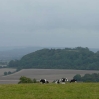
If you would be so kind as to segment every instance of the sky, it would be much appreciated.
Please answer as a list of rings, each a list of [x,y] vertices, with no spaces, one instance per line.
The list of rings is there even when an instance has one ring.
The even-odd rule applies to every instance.
[[[99,43],[98,45],[99,39],[99,0],[0,0],[0,47],[5,46],[31,46],[50,47],[78,47],[78,46],[82,47],[95,48],[99,48]]]

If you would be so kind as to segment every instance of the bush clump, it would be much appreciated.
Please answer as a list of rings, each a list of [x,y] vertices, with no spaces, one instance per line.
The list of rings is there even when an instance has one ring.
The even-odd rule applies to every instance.
[[[23,76],[21,76],[20,79],[19,83],[18,81],[19,85],[21,83],[33,83],[33,82],[30,78]]]
[[[20,80],[18,83],[18,84],[23,83],[38,83],[38,81],[34,78],[33,80],[30,78],[23,76],[21,76],[19,80]]]

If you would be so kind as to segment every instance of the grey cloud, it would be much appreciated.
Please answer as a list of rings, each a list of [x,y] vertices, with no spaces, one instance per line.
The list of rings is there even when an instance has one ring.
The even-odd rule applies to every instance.
[[[70,46],[68,45],[73,46],[79,45],[86,46],[92,45],[90,43],[91,41],[93,45],[92,46],[95,47],[94,43],[98,41],[99,31],[99,8],[98,3],[99,5],[99,0],[94,0],[96,1],[90,0],[0,0],[0,36],[1,42],[5,42],[0,44],[1,45],[11,44],[12,40],[13,41],[12,45],[16,44],[16,45],[20,44],[22,45],[24,44],[29,45],[35,45],[35,44],[45,46],[49,45],[50,46]],[[4,38],[9,41],[3,41]],[[86,41],[87,43],[83,42]],[[90,37],[89,35],[90,33]],[[2,38],[3,36],[3,40]]]

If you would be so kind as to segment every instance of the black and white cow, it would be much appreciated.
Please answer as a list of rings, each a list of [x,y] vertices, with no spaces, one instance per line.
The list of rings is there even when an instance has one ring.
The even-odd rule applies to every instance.
[[[56,84],[62,83],[60,84],[64,84],[69,80],[66,78],[61,78],[60,80],[58,79],[54,81]]]
[[[60,81],[60,83],[64,84],[69,81],[68,80],[67,78],[61,78]]]
[[[61,77],[60,82],[67,82],[69,80],[66,78],[62,78]]]
[[[45,79],[40,79],[40,81],[42,84],[46,83],[50,83]]]
[[[74,82],[78,82],[77,81],[76,79],[72,79],[70,82],[70,83]]]

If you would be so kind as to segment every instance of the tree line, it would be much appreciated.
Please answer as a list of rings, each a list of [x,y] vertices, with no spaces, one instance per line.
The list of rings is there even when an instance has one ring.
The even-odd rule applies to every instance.
[[[91,51],[86,47],[87,48],[77,47],[76,48],[72,48],[58,49],[44,49],[38,50],[32,53],[30,53],[24,56],[19,60],[11,60],[8,65],[8,67],[11,67],[21,69],[35,68],[44,69],[72,69],[89,70],[99,70],[99,51],[98,51],[95,53]]]
[[[72,78],[77,79],[77,81],[86,82],[99,82],[99,73],[94,73],[92,74],[86,74],[83,76],[82,76],[79,74],[76,75]]]

